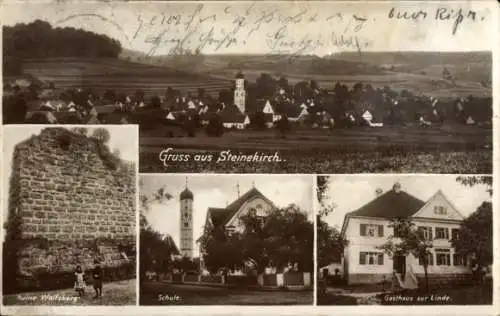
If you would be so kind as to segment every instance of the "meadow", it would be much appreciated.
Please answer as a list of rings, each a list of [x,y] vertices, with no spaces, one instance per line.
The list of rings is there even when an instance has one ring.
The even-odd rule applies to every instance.
[[[387,86],[396,91],[407,90],[418,94],[423,93],[441,98],[448,98],[473,95],[479,97],[491,96],[491,88],[481,83],[491,81],[491,54],[486,53],[447,55],[440,57],[440,53],[422,53],[415,56],[408,53],[411,58],[394,57],[389,53],[371,54],[365,53],[362,60],[323,59],[315,56],[301,56],[291,60],[285,56],[245,55],[227,56],[223,55],[195,56],[137,57],[125,51],[118,59],[69,57],[34,59],[24,60],[22,71],[44,81],[54,82],[59,91],[69,88],[84,88],[89,87],[101,93],[109,89],[131,95],[138,90],[144,90],[147,99],[153,95],[164,95],[168,87],[186,92],[196,93],[199,88],[204,88],[207,93],[217,96],[220,90],[231,89],[236,72],[242,71],[246,79],[253,82],[263,73],[278,77],[284,74],[292,85],[304,80],[315,80],[321,88],[333,89],[337,82],[353,85],[359,81],[377,88]],[[444,66],[457,77],[455,84],[442,79],[441,72]],[[355,58],[343,55],[339,58]]]
[[[284,136],[274,130],[256,131],[247,130],[243,131],[232,130],[227,132],[221,137],[209,137],[200,131],[196,137],[165,137],[160,130],[140,133],[140,172],[228,172],[244,173],[250,172],[263,173],[351,173],[380,172],[492,173],[492,136],[491,127],[445,125],[440,127],[430,128],[408,127],[387,127],[375,129],[357,127],[350,129],[295,130]],[[278,162],[216,162],[221,152],[229,149],[235,154],[252,154],[256,152],[273,154],[277,151],[282,160]],[[191,160],[180,162],[170,161],[165,168],[159,158],[160,151],[167,148],[173,148],[173,153],[191,155]],[[212,161],[195,161],[195,155],[214,155]]]

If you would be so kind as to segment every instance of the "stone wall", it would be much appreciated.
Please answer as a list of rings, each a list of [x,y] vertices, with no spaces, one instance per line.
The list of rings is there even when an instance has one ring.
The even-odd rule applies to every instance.
[[[71,132],[63,128],[46,128],[41,133],[17,145],[14,151],[12,172],[10,185],[8,229],[5,246],[11,263],[15,265],[16,275],[23,278],[36,276],[41,273],[47,274],[74,271],[76,265],[80,265],[85,269],[90,269],[95,259],[101,260],[102,267],[119,267],[135,260],[136,218],[136,189],[135,166],[124,162],[111,155],[107,146],[95,139]]]

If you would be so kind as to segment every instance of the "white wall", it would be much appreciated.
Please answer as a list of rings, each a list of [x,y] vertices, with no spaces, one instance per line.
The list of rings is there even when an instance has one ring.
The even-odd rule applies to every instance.
[[[386,254],[384,254],[384,265],[360,265],[359,260],[360,252],[383,252],[375,247],[384,244],[389,236],[393,234],[393,229],[389,227],[390,223],[389,220],[364,218],[350,218],[348,224],[345,234],[346,239],[350,242],[345,252],[345,260],[348,260],[348,274],[392,273],[393,269],[393,260]],[[465,266],[453,266],[453,257],[454,251],[449,240],[439,239],[434,239],[432,252],[433,254],[433,265],[428,267],[428,273],[433,274],[453,274],[468,273],[470,270]],[[433,237],[436,237],[435,227],[449,228],[449,238],[451,239],[452,235],[451,228],[459,228],[459,222],[448,222],[441,220],[415,219],[412,221],[418,226],[432,227],[433,231]],[[378,231],[375,237],[363,236],[360,235],[360,223],[367,224],[371,224],[384,225],[384,237],[378,237]],[[451,266],[437,266],[435,252],[434,248],[439,248],[450,249],[450,256]],[[424,273],[424,269],[412,255],[406,258],[412,266],[414,273]]]

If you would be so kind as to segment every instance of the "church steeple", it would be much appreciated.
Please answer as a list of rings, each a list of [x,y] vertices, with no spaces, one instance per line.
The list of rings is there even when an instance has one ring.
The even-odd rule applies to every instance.
[[[239,110],[244,115],[246,111],[245,107],[246,97],[245,85],[244,87],[245,80],[243,75],[241,71],[236,75],[235,81],[234,102],[234,103]]]
[[[194,197],[192,192],[188,189],[188,181],[186,176],[185,183],[185,189],[180,194],[180,200],[183,200],[188,199],[193,200]]]
[[[185,188],[180,194],[180,239],[180,249],[182,256],[193,257],[193,201],[194,197],[192,192],[188,188],[188,182],[186,176],[185,183]]]

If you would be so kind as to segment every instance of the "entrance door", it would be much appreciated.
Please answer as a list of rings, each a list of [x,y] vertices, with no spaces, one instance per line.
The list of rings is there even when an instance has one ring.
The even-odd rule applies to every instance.
[[[327,279],[329,276],[329,272],[328,268],[324,268],[323,270],[322,268],[322,275],[324,279]]]
[[[406,264],[406,257],[404,256],[395,256],[393,260],[393,268],[396,272],[401,274],[402,277],[404,277]]]

